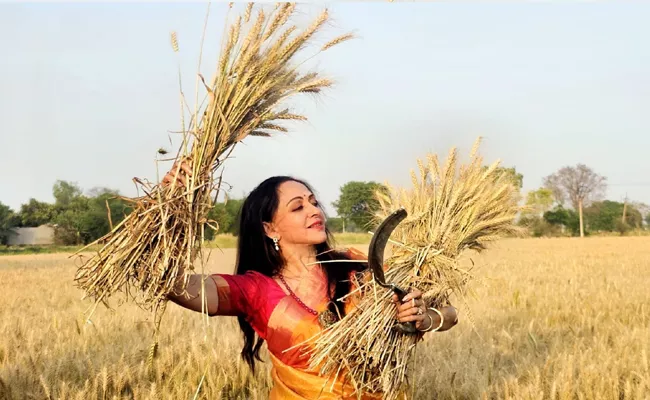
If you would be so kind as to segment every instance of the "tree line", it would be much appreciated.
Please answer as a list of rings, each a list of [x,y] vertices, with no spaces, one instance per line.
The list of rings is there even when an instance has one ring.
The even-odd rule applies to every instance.
[[[94,188],[85,193],[76,183],[58,180],[53,186],[52,193],[55,202],[49,203],[32,198],[15,211],[0,202],[0,244],[6,245],[17,228],[49,225],[54,228],[54,243],[62,245],[84,245],[95,241],[105,235],[132,212],[130,202],[124,199],[117,190],[106,188]],[[334,205],[340,217],[328,218],[328,228],[334,232],[358,232],[370,223],[370,212],[378,205],[373,198],[374,191],[383,187],[375,182],[348,182],[341,190],[341,195]],[[219,233],[238,235],[238,218],[245,196],[240,199],[231,199],[216,203],[208,213],[207,219],[215,222]],[[206,240],[212,240],[216,232],[212,229],[206,227],[205,234]]]
[[[519,190],[524,209],[518,217],[517,223],[526,228],[531,236],[583,236],[599,232],[624,234],[632,230],[650,230],[650,207],[644,203],[631,201],[620,202],[604,199],[608,180],[584,164],[578,164],[574,166],[566,166],[543,178],[542,186],[523,195],[522,192],[524,176],[513,167],[500,167],[497,172],[506,178]],[[373,228],[370,224],[372,214],[378,205],[372,194],[377,190],[388,190],[377,182],[347,182],[341,189],[339,200],[333,204],[345,227],[346,220],[351,224],[351,230],[365,230]]]
[[[542,187],[527,193],[521,200],[527,206],[519,216],[518,224],[527,228],[531,236],[558,236],[562,235],[583,236],[598,232],[616,232],[623,234],[634,229],[647,229],[650,224],[650,207],[642,203],[629,201],[619,202],[603,199],[606,188],[606,178],[599,175],[585,165],[579,164],[575,166],[567,166],[544,178]],[[57,180],[52,189],[54,203],[46,203],[32,198],[16,212],[0,202],[0,244],[6,244],[17,227],[36,227],[47,224],[54,226],[54,236],[56,244],[71,245],[87,244],[101,238],[132,211],[129,202],[121,197],[118,191],[106,188],[93,188],[85,194],[75,183]],[[373,181],[350,181],[341,186],[338,199],[332,204],[338,216],[327,220],[331,232],[366,232],[372,228],[372,217],[378,206],[375,196],[376,191],[388,191],[385,186]],[[245,197],[216,203],[209,213],[207,218],[217,223],[219,233],[238,234],[238,216]],[[523,185],[523,175],[513,167],[507,168],[503,167],[499,169],[521,192]],[[211,240],[215,233],[212,229],[206,229],[206,239]]]
[[[526,201],[527,210],[522,213],[519,223],[527,227],[533,236],[545,236],[568,235],[582,237],[591,233],[608,232],[616,232],[623,234],[630,231],[647,229],[650,224],[650,207],[643,203],[626,199],[623,203],[604,198],[607,187],[607,178],[598,174],[591,168],[583,164],[572,166],[566,166],[543,179],[543,186],[527,194]]]
[[[584,236],[596,233],[617,233],[624,234],[632,230],[650,230],[650,205],[629,200],[620,202],[604,199],[608,180],[583,163],[572,166],[566,166],[543,178],[542,187],[522,194],[524,176],[513,167],[500,167],[497,172],[508,179],[519,191],[524,208],[518,217],[517,223],[526,228],[531,236]],[[370,224],[372,215],[378,205],[373,196],[373,192],[388,189],[375,182],[349,182],[340,188],[340,199],[333,204],[344,226],[347,220],[352,230],[366,231],[373,228]]]
[[[124,200],[117,191],[106,188],[94,188],[84,195],[82,189],[74,183],[59,180],[53,185],[52,192],[54,199],[54,203],[48,203],[32,198],[16,212],[0,202],[0,244],[6,244],[17,228],[24,227],[36,227],[48,224],[54,227],[55,244],[70,245],[87,244],[101,237],[110,231],[111,227],[122,221],[131,211],[128,201]]]

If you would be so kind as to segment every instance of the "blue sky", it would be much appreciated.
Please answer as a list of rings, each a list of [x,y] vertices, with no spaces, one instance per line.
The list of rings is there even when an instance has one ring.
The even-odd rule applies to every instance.
[[[484,136],[482,152],[488,162],[498,159],[524,173],[524,190],[539,188],[543,177],[566,165],[584,163],[609,179],[608,199],[621,201],[626,194],[633,200],[650,203],[650,60],[650,3],[586,2],[471,3],[459,2],[354,2],[320,3],[301,6],[305,17],[313,17],[326,5],[334,18],[319,41],[353,30],[359,38],[321,55],[314,66],[337,81],[338,85],[317,99],[303,97],[295,106],[310,119],[283,138],[248,140],[226,164],[225,179],[234,187],[230,195],[237,197],[270,175],[289,174],[309,180],[327,206],[337,198],[339,187],[349,180],[373,180],[408,186],[408,174],[417,159],[432,151],[445,156],[452,145],[466,153],[478,135]],[[51,188],[56,179],[74,181],[87,190],[98,185],[118,189],[125,195],[135,195],[132,177],[155,179],[155,152],[161,146],[169,148],[169,132],[180,128],[176,57],[169,44],[169,31],[178,31],[185,93],[193,99],[199,41],[207,4],[203,3],[140,3],[120,2],[111,4],[89,3],[0,3],[0,122],[0,201],[16,209],[31,197],[51,202]],[[225,3],[212,4],[202,72],[211,77],[224,21]]]

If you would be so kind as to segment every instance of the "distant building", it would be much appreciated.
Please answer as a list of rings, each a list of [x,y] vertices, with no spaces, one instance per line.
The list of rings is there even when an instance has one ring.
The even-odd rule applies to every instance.
[[[50,225],[42,225],[38,227],[22,227],[13,229],[16,235],[9,235],[8,242],[9,245],[49,245],[54,244],[54,227]]]

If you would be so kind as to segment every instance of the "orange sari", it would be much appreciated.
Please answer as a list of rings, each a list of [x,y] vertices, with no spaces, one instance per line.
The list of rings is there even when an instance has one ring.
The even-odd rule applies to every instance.
[[[274,383],[269,399],[273,400],[286,399],[290,400],[335,399],[357,399],[352,386],[344,380],[344,376],[340,376],[335,382],[308,368],[308,358],[305,354],[305,343],[320,332],[321,327],[316,316],[310,313],[280,287],[276,281],[271,278],[256,272],[249,272],[242,275],[213,274],[218,288],[219,298],[218,315],[243,315],[260,337],[266,340],[272,364],[271,376]],[[308,278],[294,292],[304,303],[319,313],[327,308],[327,281],[322,273]],[[366,260],[366,256],[358,250],[350,249],[345,253],[350,259]],[[379,394],[364,394],[361,398],[365,400],[382,398]],[[345,308],[354,306],[349,304]]]

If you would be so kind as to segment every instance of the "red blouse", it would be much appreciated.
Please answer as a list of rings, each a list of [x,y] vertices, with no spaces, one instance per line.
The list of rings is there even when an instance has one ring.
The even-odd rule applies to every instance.
[[[284,291],[279,282],[258,272],[250,271],[240,275],[212,274],[218,290],[218,315],[243,316],[259,336],[267,342],[268,350],[276,357],[286,364],[298,368],[306,368],[308,360],[302,347],[293,347],[310,339],[321,330],[317,317],[305,309],[294,299]],[[302,280],[297,288],[293,288],[294,293],[307,305],[318,312],[326,310],[328,302],[327,280],[323,271],[317,268]],[[365,255],[357,250],[350,249],[345,253],[352,259],[365,260]]]

